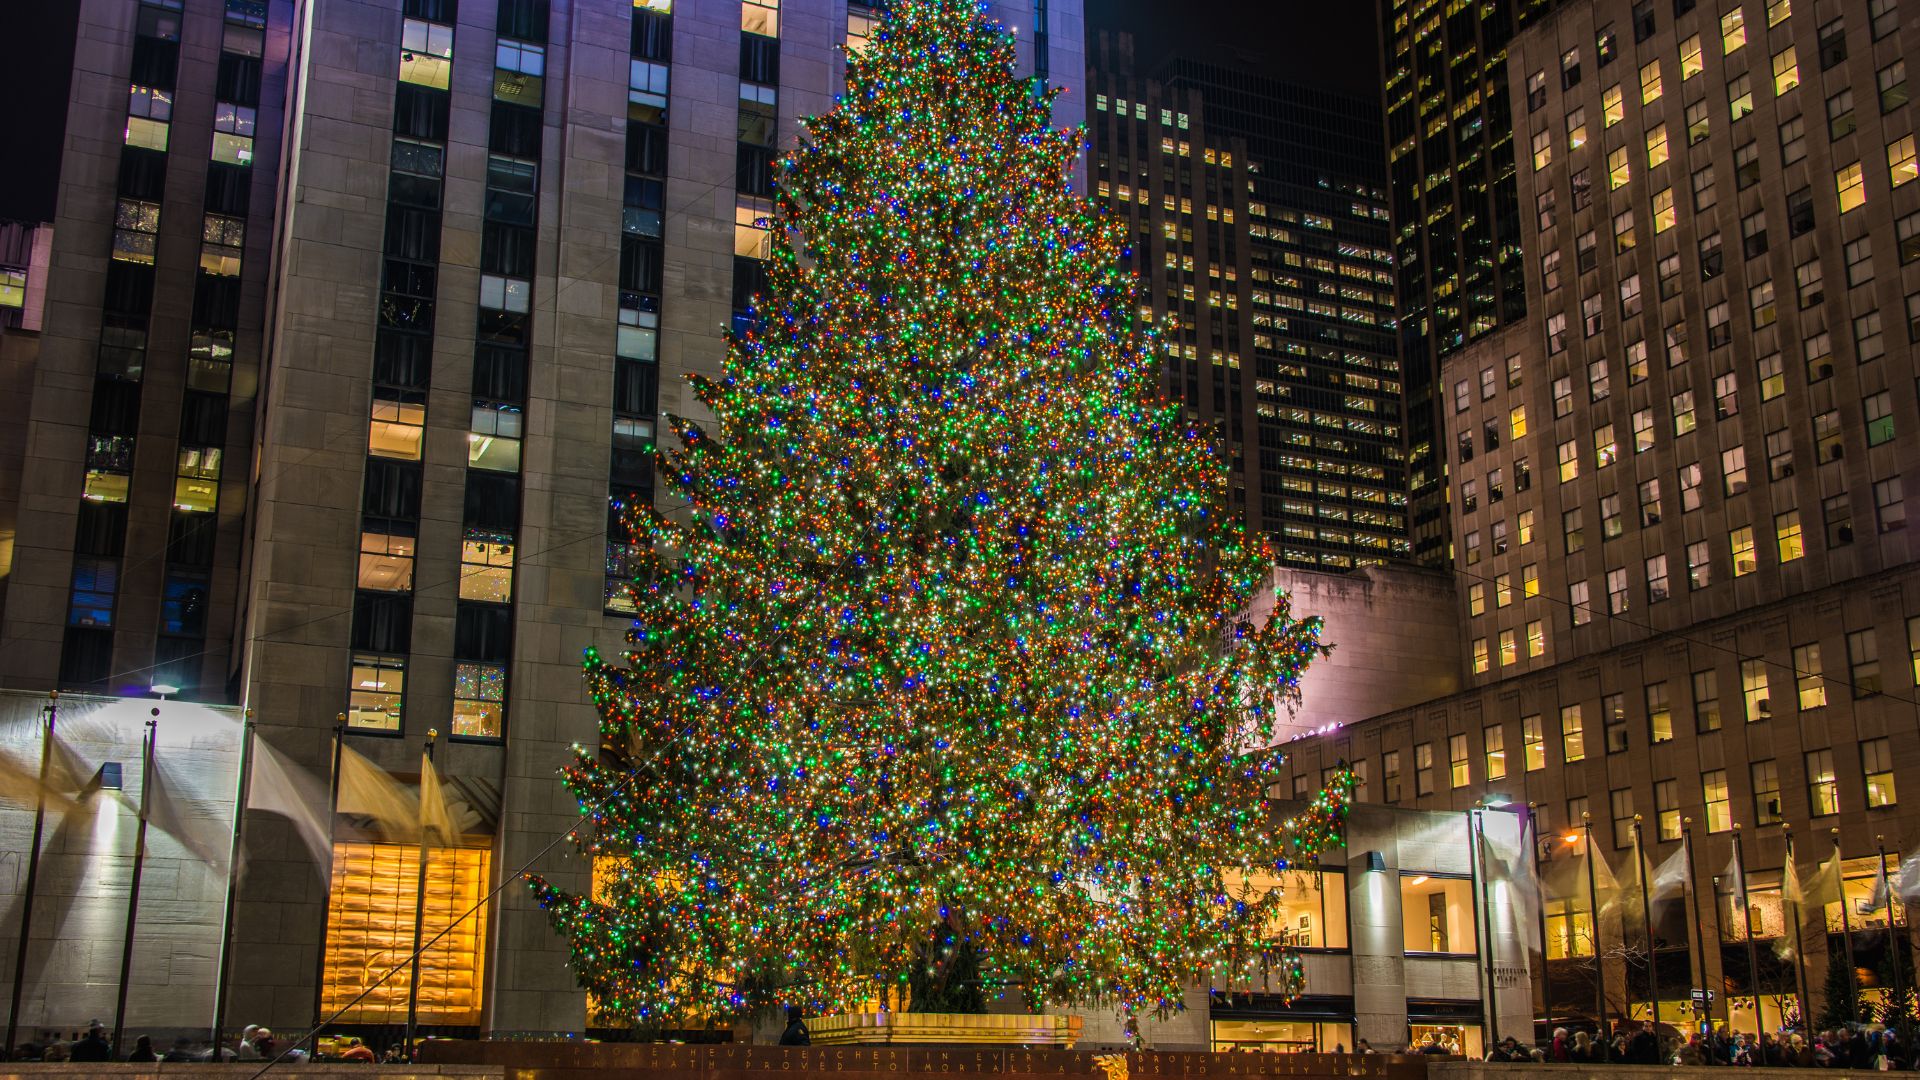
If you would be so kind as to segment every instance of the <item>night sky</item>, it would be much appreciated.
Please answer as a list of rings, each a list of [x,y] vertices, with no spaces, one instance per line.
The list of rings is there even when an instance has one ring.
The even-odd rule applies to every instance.
[[[1147,73],[1165,56],[1175,52],[1237,65],[1297,83],[1317,85],[1378,101],[1380,93],[1374,0],[1085,0],[1088,22],[1089,50],[1099,29],[1132,31],[1135,41],[1136,72]]]

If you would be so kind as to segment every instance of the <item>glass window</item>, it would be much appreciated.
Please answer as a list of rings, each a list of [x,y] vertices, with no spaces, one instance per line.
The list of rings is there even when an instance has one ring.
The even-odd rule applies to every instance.
[[[1545,655],[1546,647],[1544,624],[1543,620],[1532,620],[1526,623],[1527,649],[1527,656],[1537,658]]]
[[[1823,707],[1827,702],[1821,663],[1820,648],[1818,642],[1795,647],[1793,651],[1798,708],[1803,711]]]
[[[1662,82],[1659,61],[1655,59],[1640,68],[1641,97],[1643,105],[1649,104],[1660,98],[1662,91]]]
[[[1783,50],[1772,57],[1773,82],[1775,96],[1783,95],[1799,86],[1799,77],[1795,47],[1789,43]]]
[[[1878,695],[1882,689],[1881,672],[1878,658],[1876,637],[1872,629],[1849,632],[1847,638],[1850,679],[1853,695],[1856,699]]]
[[[1742,48],[1747,41],[1742,7],[1736,6],[1721,16],[1721,34],[1724,53],[1730,54]]]
[[[1837,785],[1833,766],[1832,751],[1824,749],[1808,752],[1805,756],[1810,812],[1815,817],[1835,814],[1839,812]]]
[[[425,405],[376,398],[372,401],[369,440],[369,453],[375,456],[417,460],[421,460],[424,431]]]
[[[1401,799],[1402,791],[1399,751],[1387,751],[1382,754],[1383,800],[1388,803],[1397,803]]]
[[[1416,795],[1420,796],[1431,795],[1434,791],[1434,758],[1432,743],[1422,743],[1415,746]]]
[[[1768,719],[1772,716],[1766,661],[1756,658],[1741,660],[1742,683],[1747,723],[1753,723]]]
[[[1633,831],[1635,820],[1633,793],[1631,788],[1612,789],[1609,794],[1613,846],[1617,848],[1625,848],[1633,845]]]
[[[1471,777],[1468,738],[1463,733],[1449,736],[1450,786],[1454,788],[1465,787],[1471,783]]]
[[[1734,121],[1742,119],[1753,112],[1753,99],[1750,76],[1743,73],[1730,79],[1728,85],[1728,97],[1730,118]]]
[[[1702,773],[1703,798],[1705,804],[1707,828],[1710,833],[1730,832],[1732,826],[1729,791],[1725,770],[1711,770]]]
[[[1563,759],[1567,764],[1583,760],[1585,756],[1584,731],[1584,724],[1581,704],[1573,704],[1562,707],[1560,711],[1563,746]]]
[[[1545,768],[1546,758],[1544,732],[1542,718],[1538,713],[1522,717],[1524,763],[1526,771],[1534,771]]]
[[[1504,740],[1504,726],[1496,724],[1484,727],[1483,733],[1486,761],[1486,776],[1489,781],[1503,779],[1507,776],[1506,755]]]
[[[1682,816],[1679,806],[1677,780],[1660,780],[1655,783],[1654,789],[1657,835],[1661,842],[1679,840],[1682,836]]]
[[[1403,949],[1408,953],[1472,954],[1477,951],[1475,934],[1476,926],[1472,883],[1470,879],[1419,874],[1402,869],[1400,876],[1404,934]]]
[[[1776,537],[1779,559],[1782,564],[1794,561],[1804,556],[1805,550],[1801,524],[1797,510],[1790,510],[1775,516]]]
[[[352,657],[347,715],[349,728],[361,730],[401,731],[401,715],[406,663],[405,657],[356,654]]]
[[[1862,741],[1860,745],[1863,771],[1866,787],[1866,802],[1869,809],[1896,805],[1896,788],[1889,738],[1877,738]]]
[[[1887,159],[1890,176],[1891,186],[1897,188],[1916,178],[1916,151],[1915,135],[1908,134],[1887,145]]]
[[[462,599],[498,603],[511,602],[515,543],[511,534],[499,534],[470,530],[462,541],[459,594]]]
[[[375,980],[413,947],[421,846],[337,840],[334,844],[320,1009],[348,1024],[389,1025],[406,1023],[409,1011],[409,979],[395,977],[375,985]],[[492,882],[489,848],[431,847],[427,850],[425,922],[419,929],[421,940],[432,941],[419,963],[418,1021],[430,1025],[472,1026],[480,1023],[485,976],[483,944],[488,940],[488,905],[480,903]],[[456,924],[453,919],[471,909],[475,912]]]
[[[473,738],[501,738],[503,731],[502,721],[506,688],[506,669],[504,665],[460,662],[455,665],[451,734],[456,737]]]
[[[1844,214],[1865,204],[1866,198],[1863,171],[1860,163],[1856,161],[1837,169],[1835,173],[1835,185],[1840,213]]]
[[[1273,897],[1275,905],[1269,927],[1270,941],[1287,948],[1343,949],[1348,947],[1347,889],[1344,872],[1307,867],[1289,869],[1278,874],[1260,873],[1251,875],[1243,882],[1228,882],[1229,893],[1235,898],[1251,902]]]
[[[741,32],[755,34],[767,37],[777,37],[779,30],[780,0],[743,0],[741,11]]]
[[[1750,776],[1754,802],[1754,819],[1757,826],[1765,826],[1780,823],[1783,819],[1777,763],[1771,759],[1751,763]]]
[[[447,90],[450,84],[453,26],[408,17],[403,23],[399,70],[401,81]]]
[[[357,584],[360,589],[387,592],[403,592],[412,589],[416,541],[414,537],[377,532],[363,532],[361,536]]]

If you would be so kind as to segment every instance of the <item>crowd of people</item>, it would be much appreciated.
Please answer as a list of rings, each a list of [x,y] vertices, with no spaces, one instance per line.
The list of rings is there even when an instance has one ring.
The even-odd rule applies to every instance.
[[[1719,1030],[1687,1036],[1660,1033],[1650,1021],[1635,1029],[1621,1030],[1605,1041],[1588,1032],[1556,1028],[1546,1046],[1529,1047],[1510,1036],[1488,1050],[1485,1059],[1496,1062],[1830,1068],[1878,1071],[1920,1069],[1920,1056],[1892,1029],[1860,1026],[1809,1033],[1790,1031],[1756,1036]]]
[[[136,1063],[166,1062],[170,1063],[251,1061],[262,1062],[281,1057],[290,1064],[308,1061],[307,1050],[288,1047],[287,1041],[278,1039],[269,1028],[249,1024],[232,1044],[222,1044],[217,1055],[207,1041],[180,1035],[167,1050],[157,1049],[151,1035],[139,1034],[123,1060]],[[93,1019],[83,1032],[73,1032],[69,1039],[56,1038],[22,1044],[13,1051],[13,1061],[66,1062],[107,1062],[116,1059],[104,1023]],[[407,1061],[403,1046],[397,1040],[379,1055],[358,1037],[348,1037],[332,1045],[331,1050],[320,1057],[327,1060],[368,1063],[402,1064]]]

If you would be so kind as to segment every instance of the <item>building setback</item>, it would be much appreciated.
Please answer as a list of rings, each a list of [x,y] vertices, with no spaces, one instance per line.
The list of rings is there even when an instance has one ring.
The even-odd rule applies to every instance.
[[[428,859],[430,933],[544,848],[577,817],[555,774],[575,744],[593,745],[599,726],[578,674],[584,648],[621,648],[625,543],[611,512],[654,495],[651,452],[662,415],[700,416],[683,377],[719,371],[723,334],[757,289],[773,157],[797,138],[800,118],[828,110],[843,74],[842,48],[861,48],[877,17],[868,7],[769,0],[82,0],[57,215],[36,352],[7,338],[7,374],[30,395],[0,633],[0,685],[245,704],[264,743],[326,784],[336,724],[350,749],[411,783],[429,729],[468,836]],[[345,1005],[412,936],[416,854],[338,821],[330,889],[283,817],[252,813],[238,912],[233,1020],[303,1031],[318,1006]],[[421,1021],[432,1031],[579,1032],[587,1019],[560,942],[522,887],[514,885],[428,959]],[[999,0],[989,12],[1017,32],[1021,67],[1061,87],[1056,124],[1083,122],[1080,0]],[[369,1027],[404,1019],[405,977],[348,1013]],[[587,885],[560,847],[538,867],[567,888]]]
[[[1508,43],[1506,75],[1521,153],[1515,192],[1522,208],[1527,322],[1488,333],[1447,356],[1440,371],[1464,690],[1298,743],[1293,760],[1302,778],[1344,757],[1362,771],[1364,800],[1425,808],[1464,807],[1494,791],[1532,805],[1551,896],[1544,921],[1551,997],[1542,1019],[1593,1018],[1593,906],[1570,858],[1585,849],[1583,820],[1622,882],[1632,880],[1636,822],[1649,867],[1690,846],[1699,920],[1679,901],[1654,907],[1660,1016],[1672,1022],[1704,977],[1718,1019],[1772,1028],[1800,997],[1797,949],[1818,1020],[1828,964],[1849,953],[1877,996],[1889,910],[1865,910],[1883,841],[1890,865],[1920,847],[1912,790],[1920,778],[1912,730],[1920,691],[1920,575],[1905,503],[1920,453],[1915,347],[1920,338],[1920,200],[1906,72],[1916,16],[1895,2],[1663,4],[1602,0],[1562,5]],[[1638,950],[1630,964],[1603,963],[1609,1014],[1648,1011],[1647,936],[1634,899],[1600,919],[1601,950]],[[1780,892],[1789,835],[1805,881],[1839,842],[1849,902],[1797,914]]]
[[[1407,555],[1401,375],[1393,338],[1392,270],[1376,107],[1366,102],[1187,59],[1174,58],[1151,78],[1134,76],[1128,37],[1096,47],[1089,73],[1093,195],[1132,231],[1134,265],[1141,278],[1143,311],[1159,328],[1168,398],[1184,402],[1191,417],[1215,431],[1230,458],[1235,505],[1284,564],[1340,569],[1373,564]]]

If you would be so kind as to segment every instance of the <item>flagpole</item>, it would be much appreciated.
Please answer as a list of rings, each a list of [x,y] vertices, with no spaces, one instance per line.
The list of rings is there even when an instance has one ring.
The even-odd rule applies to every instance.
[[[1653,1023],[1657,1027],[1660,1022],[1657,971],[1655,960],[1654,928],[1652,923],[1647,875],[1647,866],[1642,837],[1642,817],[1636,813],[1633,820],[1633,832],[1637,875],[1640,880],[1640,890],[1643,912],[1643,921],[1648,948],[1648,983],[1650,998],[1649,1002]]]
[[[1733,823],[1733,842],[1738,877],[1737,882],[1740,899],[1740,917],[1749,968],[1750,985],[1754,1000],[1756,1046],[1764,1027],[1762,1015],[1760,977],[1757,964],[1757,952],[1753,937],[1752,920],[1741,828],[1738,823]],[[1731,1020],[1731,1012],[1729,1007],[1729,1024]]]
[[[1539,832],[1538,803],[1528,802],[1529,821],[1535,854],[1536,885],[1540,893],[1539,902],[1536,906],[1542,960],[1541,977],[1543,1008],[1546,1029],[1551,1034],[1553,1027],[1553,1013],[1546,912],[1547,892],[1545,885],[1546,874],[1542,873],[1540,864],[1543,845]]]
[[[330,865],[324,868],[324,879],[327,884],[323,898],[320,925],[320,943],[316,953],[313,1002],[314,1041],[309,1050],[317,1056],[318,1028],[323,1025],[326,977],[327,933],[330,920],[333,869]],[[329,788],[329,806],[325,821],[329,850],[331,853],[338,808],[345,735],[347,731],[346,713],[336,713],[335,739]]]
[[[1716,949],[1720,949],[1724,942],[1724,931],[1718,905],[1722,880],[1718,874],[1711,877],[1714,900],[1712,907],[1712,919],[1713,939]],[[1725,994],[1726,978],[1724,967],[1724,950],[1720,952],[1722,972],[1721,984],[1722,990],[1722,1005],[1727,1017],[1727,1027],[1731,1032],[1731,995]],[[1711,1006],[1708,1007],[1709,1022],[1712,1018]],[[1756,992],[1756,1009],[1758,1006],[1758,997]]]
[[[1857,984],[1857,972],[1851,940],[1848,906],[1844,885],[1844,874],[1841,869],[1840,838],[1839,828],[1835,827],[1830,832],[1834,852],[1833,857],[1842,923],[1844,954],[1847,965],[1847,984],[1849,1011],[1857,1023],[1859,1019]]]
[[[45,723],[34,826],[22,897],[22,911],[13,987],[4,1049],[8,1056],[13,1055],[24,986],[30,942],[31,920],[37,889],[37,880],[43,845],[47,779],[57,719],[59,691],[50,691],[44,712]]]
[[[1604,960],[1600,944],[1601,912],[1597,889],[1597,879],[1594,860],[1598,857],[1594,847],[1590,812],[1582,811],[1582,817],[1587,859],[1587,874],[1591,901],[1590,920],[1593,949],[1595,982],[1596,1032],[1601,1058],[1604,1062],[1610,1054],[1610,1040],[1608,1036],[1605,1003],[1605,981]]]
[[[1877,834],[1875,838],[1879,863],[1880,877],[1885,893],[1884,901],[1887,908],[1888,931],[1893,979],[1894,1003],[1901,1021],[1907,1020],[1901,950],[1903,934],[1896,925],[1895,918],[1893,889],[1883,883],[1888,882],[1884,836]]]
[[[125,925],[125,930],[117,993],[111,1055],[112,1060],[120,1061],[126,1008],[135,940],[137,914],[145,854],[157,730],[157,719],[147,721],[142,760],[142,786]]]
[[[1796,898],[1791,901],[1794,913],[1793,923],[1794,927],[1797,980],[1799,1022],[1803,1029],[1811,1031],[1809,989],[1807,981],[1803,932],[1804,913],[1802,899]],[[1795,856],[1790,823],[1782,823],[1782,830],[1786,845],[1786,868],[1793,871],[1797,882],[1797,870],[1793,867]],[[1824,934],[1824,911],[1822,917]],[[1783,870],[1783,885],[1785,879]]]
[[[1687,871],[1687,890],[1691,900],[1692,930],[1699,939],[1697,954],[1697,965],[1700,989],[1704,993],[1710,993],[1707,984],[1706,947],[1705,930],[1700,917],[1694,851],[1691,839],[1691,817],[1683,817],[1683,846]],[[1704,1028],[1710,1026],[1710,1003],[1703,1001],[1697,1015],[1697,1027]],[[1705,1018],[1707,1022],[1701,1023],[1699,1018]]]
[[[408,1009],[404,1043],[408,1062],[412,1062],[414,1058],[419,990],[420,986],[422,941],[429,846],[425,799],[425,776],[423,772],[419,821],[420,830],[413,947],[408,998]],[[429,728],[423,754],[423,767],[431,770],[437,730]]]
[[[256,732],[251,708],[243,713],[242,737],[224,906],[216,963],[216,981],[211,1028],[212,1061],[220,1061],[225,1011],[230,983],[230,959],[245,811],[250,793],[250,769]]]

